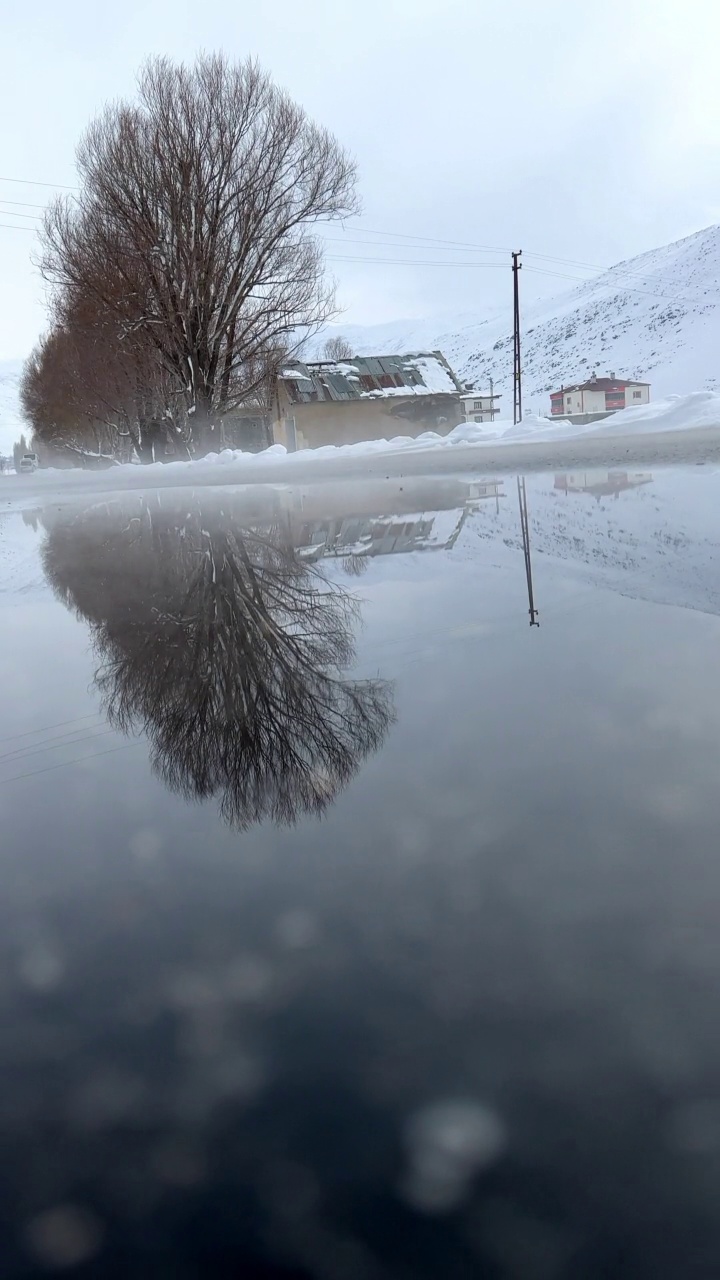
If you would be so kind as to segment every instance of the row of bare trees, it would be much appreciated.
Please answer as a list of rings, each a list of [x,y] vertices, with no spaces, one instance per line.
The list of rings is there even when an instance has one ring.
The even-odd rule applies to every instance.
[[[52,295],[52,326],[27,363],[22,386],[23,407],[38,440],[71,453],[151,458],[166,450],[194,457],[218,446],[222,437],[221,424],[246,407],[265,408],[277,366],[334,313],[334,288],[326,273],[317,224],[356,212],[356,166],[329,131],[315,124],[252,60],[232,64],[221,55],[207,55],[189,67],[158,58],[147,63],[140,74],[137,101],[113,103],[89,126],[78,148],[79,194],[57,198],[47,210],[41,235],[40,267]]]

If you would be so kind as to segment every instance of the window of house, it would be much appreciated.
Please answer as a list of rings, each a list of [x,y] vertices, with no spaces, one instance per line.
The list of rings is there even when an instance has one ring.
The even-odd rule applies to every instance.
[[[477,411],[482,410],[483,406],[481,400],[475,400],[473,406],[474,410]]]
[[[641,392],[639,391],[633,391],[633,399],[641,399]]]
[[[566,399],[567,405],[570,405],[572,401],[572,399],[570,395],[568,395]]]

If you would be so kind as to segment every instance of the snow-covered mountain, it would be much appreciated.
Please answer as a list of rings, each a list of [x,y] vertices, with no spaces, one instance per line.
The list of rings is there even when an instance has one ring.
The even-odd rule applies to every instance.
[[[652,397],[720,387],[720,226],[713,226],[676,242],[621,263],[555,297],[522,308],[522,350],[525,404],[536,411],[549,412],[549,391],[564,383],[582,380],[594,371],[650,381]],[[344,334],[357,354],[376,354],[440,348],[460,377],[486,390],[490,376],[506,398],[512,387],[512,343],[510,303],[510,278],[508,272],[508,310],[484,315],[461,315],[450,321],[402,321],[375,326],[336,325],[332,332]],[[555,264],[558,273],[578,274],[575,267]],[[528,257],[525,267],[553,265]]]
[[[650,381],[652,399],[699,390],[720,390],[720,226],[714,225],[684,239],[627,260],[550,299],[522,307],[522,347],[525,409],[549,413],[549,391],[564,383],[582,380],[594,371]],[[356,354],[367,355],[441,349],[461,379],[487,390],[489,377],[504,397],[500,407],[504,417],[509,415],[512,371],[511,292],[508,270],[508,307],[478,314],[464,313],[448,319],[401,320],[372,326],[335,325],[315,341],[308,355],[317,355],[328,335],[344,334]],[[24,427],[19,408],[20,361],[0,361],[0,452],[8,453]],[[537,260],[528,253],[525,267],[557,268],[558,274],[575,274],[583,268]]]

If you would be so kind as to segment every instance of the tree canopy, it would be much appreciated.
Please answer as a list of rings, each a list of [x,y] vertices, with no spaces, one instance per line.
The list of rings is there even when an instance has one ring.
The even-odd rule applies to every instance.
[[[147,62],[139,75],[137,101],[112,103],[88,126],[77,151],[80,193],[57,198],[47,210],[41,235],[41,269],[52,290],[54,326],[26,370],[25,408],[38,434],[53,433],[56,439],[110,434],[115,448],[125,438],[144,456],[154,456],[156,441],[165,440],[189,454],[203,453],[219,443],[221,420],[242,406],[267,403],[269,374],[334,313],[334,285],[327,277],[316,225],[357,211],[355,164],[328,130],[316,124],[251,60],[235,63],[218,54],[201,56],[191,68],[160,57]]]

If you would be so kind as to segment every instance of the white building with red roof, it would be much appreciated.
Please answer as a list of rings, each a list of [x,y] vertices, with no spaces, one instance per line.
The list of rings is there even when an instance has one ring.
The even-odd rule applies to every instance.
[[[566,418],[604,417],[616,411],[631,407],[647,404],[650,399],[650,383],[619,378],[612,373],[605,377],[599,377],[594,374],[585,382],[563,386],[557,391],[551,393],[551,416]]]

